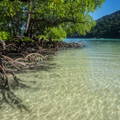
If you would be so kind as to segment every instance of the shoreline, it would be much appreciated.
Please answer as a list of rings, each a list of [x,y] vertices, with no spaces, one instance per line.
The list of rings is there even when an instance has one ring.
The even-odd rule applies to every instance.
[[[22,48],[20,52],[19,49],[16,49],[18,47],[16,46],[14,50],[11,50],[7,48],[4,52],[3,50],[4,54],[2,54],[11,58],[16,61],[16,59],[20,59],[21,60],[16,62],[21,62],[26,65],[25,66],[23,65],[20,69],[20,70],[16,68],[11,67],[9,66],[11,70],[15,75],[20,74],[26,72],[30,72],[31,70],[44,69],[52,69],[50,68],[54,66],[48,64],[47,61],[49,61],[52,57],[53,56],[55,55],[57,51],[62,50],[76,48],[74,49],[78,48],[82,48],[86,46],[82,43],[74,43],[58,42],[54,42],[53,44],[52,42],[51,48],[43,48],[40,46],[35,46],[33,47],[28,45],[27,47],[24,43],[25,46],[21,46],[23,47],[23,50]],[[16,86],[17,84],[15,80],[13,79],[8,75],[9,79],[9,83],[12,88],[16,88],[18,86]],[[26,61],[24,58],[27,56],[29,56],[29,54],[35,54],[38,56],[35,56],[33,56],[33,60],[34,61],[30,60]],[[38,55],[37,54],[39,54],[43,56],[43,60],[37,60],[38,61],[34,60],[35,59],[37,59],[37,57],[39,58],[40,56]]]
[[[11,43],[7,44],[8,47],[4,50],[3,51],[4,55],[11,57],[16,58],[20,57],[25,56],[28,54],[33,53],[38,53],[42,55],[49,55],[53,54],[57,51],[71,48],[81,48],[85,47],[85,44],[81,42],[78,43],[74,42],[66,43],[68,42],[50,42],[52,43],[46,42],[45,45],[46,45],[45,47],[38,44],[39,43],[34,43],[30,44],[32,43],[28,44],[30,43],[17,44]]]

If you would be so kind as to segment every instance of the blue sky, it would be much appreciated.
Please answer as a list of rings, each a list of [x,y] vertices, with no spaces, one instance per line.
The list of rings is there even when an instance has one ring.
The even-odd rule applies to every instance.
[[[120,10],[120,0],[106,0],[106,1],[102,6],[102,7],[97,9],[94,13],[92,13],[93,18],[96,19],[100,18],[101,17],[112,13],[118,10]]]

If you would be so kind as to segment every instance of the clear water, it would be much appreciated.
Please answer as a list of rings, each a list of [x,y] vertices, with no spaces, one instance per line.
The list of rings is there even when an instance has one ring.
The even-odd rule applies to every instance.
[[[36,81],[36,83],[28,83],[33,87],[30,89],[23,89],[16,91],[16,94],[22,98],[24,102],[28,107],[31,111],[30,113],[24,112],[20,112],[19,110],[11,108],[7,106],[4,108],[0,109],[0,120],[59,120],[120,120],[120,42],[89,41],[86,41],[86,47],[81,49],[76,49],[64,50],[57,52],[56,56],[53,57],[53,60],[49,61],[49,64],[53,64],[51,69],[47,69],[39,70],[31,72],[18,75],[22,80],[28,81]]]

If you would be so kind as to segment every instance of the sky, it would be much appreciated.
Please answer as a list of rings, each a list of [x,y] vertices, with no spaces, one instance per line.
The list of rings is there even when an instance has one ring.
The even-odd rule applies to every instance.
[[[91,14],[95,20],[100,18],[101,17],[112,13],[118,10],[120,10],[120,0],[106,0],[104,4],[103,4],[101,8],[98,8],[95,12]]]

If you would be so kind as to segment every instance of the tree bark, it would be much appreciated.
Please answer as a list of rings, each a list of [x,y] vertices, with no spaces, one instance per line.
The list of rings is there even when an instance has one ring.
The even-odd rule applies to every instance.
[[[31,0],[29,4],[29,6],[28,10],[29,8],[28,12],[29,10],[28,15],[26,26],[25,32],[25,36],[28,36],[29,35],[29,31],[31,19],[31,15],[32,7],[32,0]]]

